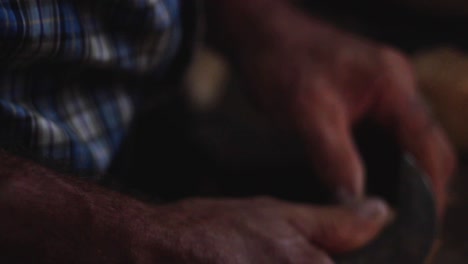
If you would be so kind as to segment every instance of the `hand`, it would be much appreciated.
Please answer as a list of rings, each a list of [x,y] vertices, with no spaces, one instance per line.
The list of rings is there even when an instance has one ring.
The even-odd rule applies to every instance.
[[[217,263],[221,264],[290,263],[332,264],[333,262],[328,254],[352,251],[363,246],[373,239],[393,217],[386,204],[378,200],[369,200],[351,207],[317,207],[293,204],[268,198],[244,200],[188,200],[172,205],[157,208],[146,217],[150,229],[139,229],[141,233],[135,233],[135,237],[141,247],[133,250],[137,255],[145,259],[140,263]]]
[[[91,264],[116,263],[135,263],[142,264],[165,263],[211,263],[218,264],[296,263],[327,264],[332,263],[328,254],[351,251],[369,243],[392,219],[392,214],[385,203],[378,200],[372,200],[346,207],[318,207],[288,203],[268,198],[236,200],[206,200],[196,199],[160,206],[149,205],[90,183],[62,175],[35,163],[0,151],[0,235],[0,263],[22,264],[27,263],[87,263]]]
[[[354,124],[364,118],[371,118],[396,135],[403,149],[413,155],[421,166],[430,176],[441,214],[446,200],[446,185],[455,168],[455,159],[452,149],[440,127],[431,117],[423,101],[417,93],[415,76],[408,60],[396,50],[345,33],[312,18],[291,6],[288,1],[280,0],[269,1],[257,0],[253,1],[224,1],[225,9],[219,7],[218,12],[225,12],[217,18],[226,21],[224,37],[231,40],[230,46],[256,97],[268,112],[300,131],[307,143],[311,154],[311,160],[323,178],[342,200],[363,198],[365,190],[365,170],[351,134]]]

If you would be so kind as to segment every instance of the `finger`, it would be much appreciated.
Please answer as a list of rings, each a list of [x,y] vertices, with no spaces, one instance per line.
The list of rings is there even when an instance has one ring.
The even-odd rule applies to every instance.
[[[322,250],[318,249],[315,247],[311,245],[305,245],[302,249],[297,249],[295,253],[290,255],[288,260],[287,263],[302,264],[334,264],[334,261]]]
[[[310,89],[304,89],[307,91],[302,96],[298,105],[300,109],[299,116],[299,124],[308,145],[308,149],[311,155],[312,163],[319,175],[324,181],[337,195],[342,200],[347,200],[351,199],[358,200],[363,196],[364,190],[364,177],[365,171],[358,150],[354,144],[348,117],[345,106],[342,101],[325,82],[321,82],[317,79],[313,86],[319,89],[320,94],[307,95],[308,90],[313,93],[316,90]],[[318,98],[312,102],[308,98]]]
[[[386,108],[381,114],[379,120],[396,134],[401,145],[405,150],[415,157],[417,163],[429,176],[437,201],[439,216],[443,214],[447,198],[447,186],[455,168],[456,159],[452,148],[443,131],[430,115],[428,109],[422,100],[416,94],[408,95],[402,94],[393,96],[394,100],[392,104],[386,104],[394,106]]]
[[[377,199],[370,199],[351,207],[331,207],[313,208],[305,206],[296,206],[294,210],[294,215],[290,219],[290,223],[302,233],[314,245],[328,252],[335,254],[353,251],[364,246],[373,240],[382,230],[386,226],[393,220],[394,216],[391,210],[385,202]]]
[[[418,165],[424,169],[430,178],[437,200],[439,215],[443,214],[447,194],[446,192],[447,184],[454,171],[456,165],[456,161],[454,153],[442,130],[430,115],[428,109],[418,94],[416,88],[416,83],[411,64],[399,53],[390,51],[383,53],[385,61],[388,62],[388,70],[387,74],[383,76],[380,85],[385,88],[382,93],[375,112],[377,120],[389,129],[393,131],[398,138],[401,145],[404,149],[415,157]]]

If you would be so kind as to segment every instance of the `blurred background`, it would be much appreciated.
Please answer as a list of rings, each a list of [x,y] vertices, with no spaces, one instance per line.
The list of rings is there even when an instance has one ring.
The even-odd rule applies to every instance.
[[[155,96],[158,103],[149,107],[146,115],[139,120],[122,153],[116,161],[112,173],[120,176],[127,185],[136,187],[146,186],[147,193],[157,193],[160,200],[173,200],[192,195],[207,195],[214,196],[220,193],[236,196],[246,196],[256,194],[270,194],[287,199],[316,202],[327,196],[320,184],[309,177],[311,171],[300,143],[295,136],[275,128],[252,105],[242,89],[242,80],[220,55],[202,44],[194,56],[180,93]],[[304,1],[303,8],[337,26],[378,41],[397,47],[406,53],[413,61],[419,81],[419,88],[429,104],[434,115],[446,130],[459,155],[460,169],[450,192],[450,204],[447,218],[432,261],[437,264],[468,264],[468,101],[468,2],[461,0],[335,1]],[[373,131],[371,136],[362,132],[358,126],[356,135],[363,152],[379,158],[368,163],[372,168],[368,175],[385,173],[390,177],[398,172],[394,169],[398,158],[398,151],[393,141],[380,131]],[[158,176],[148,177],[147,172],[155,171],[155,157],[159,163],[157,171],[161,171],[161,164],[175,176],[162,182]],[[368,124],[363,124],[364,130],[369,131]],[[256,175],[258,183],[252,180],[252,175]],[[265,181],[271,182],[269,186],[263,187]],[[138,155],[149,151],[152,155]],[[153,138],[155,142],[148,142],[147,138]],[[180,182],[186,182],[181,189]],[[124,177],[130,173],[132,178]],[[310,186],[317,186],[313,191]]]

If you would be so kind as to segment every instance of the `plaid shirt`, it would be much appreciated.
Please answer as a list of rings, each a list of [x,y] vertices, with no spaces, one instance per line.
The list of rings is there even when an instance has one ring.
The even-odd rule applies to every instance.
[[[138,77],[162,74],[180,46],[181,34],[179,0],[0,0],[0,110],[0,143],[4,145],[24,146],[43,157],[64,162],[74,169],[101,172],[106,170],[125,135],[127,129],[135,114],[139,92]]]

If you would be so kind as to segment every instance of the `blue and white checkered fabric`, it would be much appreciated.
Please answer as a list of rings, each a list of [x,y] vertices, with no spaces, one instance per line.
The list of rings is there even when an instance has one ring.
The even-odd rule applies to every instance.
[[[178,0],[0,0],[0,134],[3,143],[25,146],[45,158],[65,162],[77,170],[105,171],[122,140],[136,110],[136,95],[139,89],[128,75],[155,75],[162,72],[177,52],[181,36]]]

